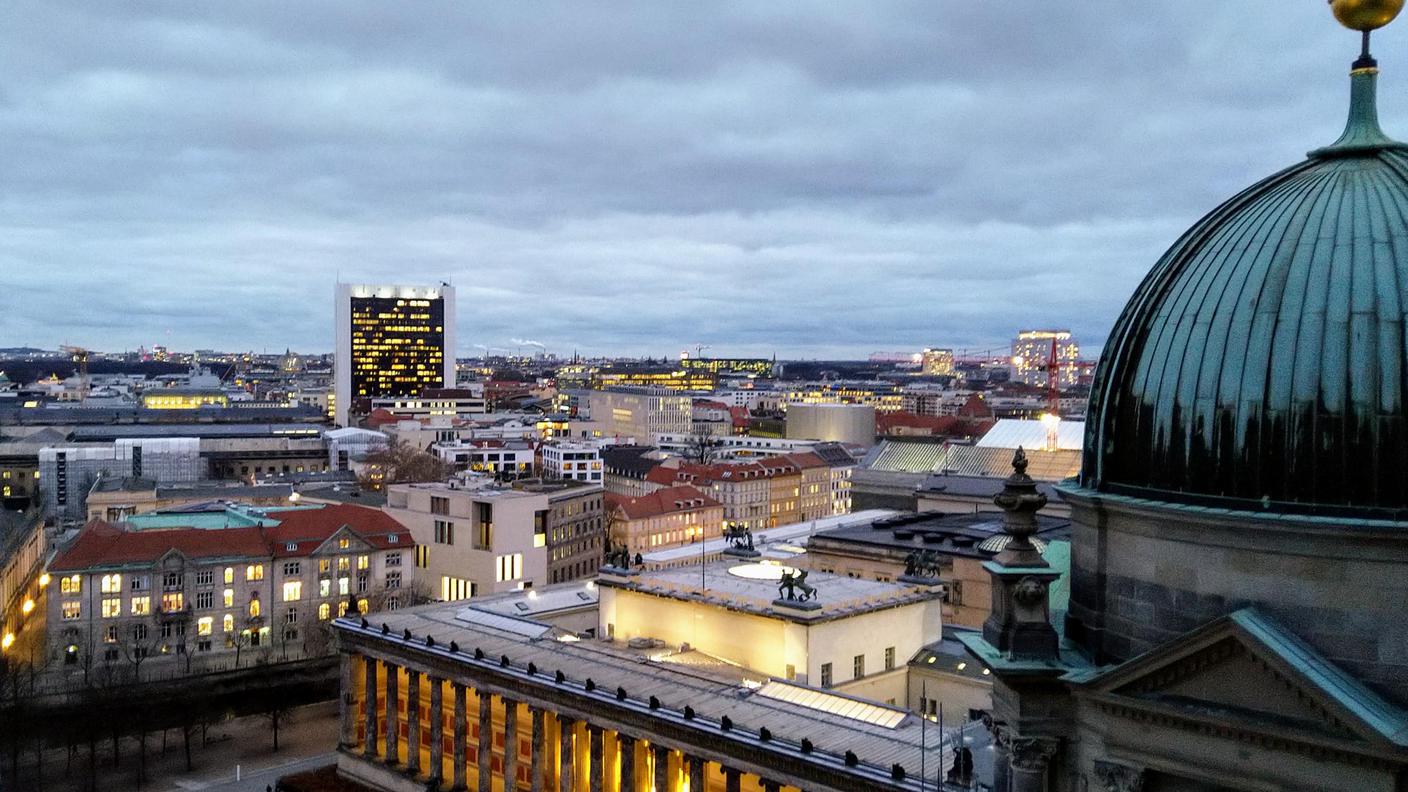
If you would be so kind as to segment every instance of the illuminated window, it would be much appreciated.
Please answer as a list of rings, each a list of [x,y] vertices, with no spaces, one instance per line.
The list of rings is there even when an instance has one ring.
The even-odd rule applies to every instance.
[[[338,579],[338,595],[345,596],[349,594],[350,579],[347,577],[342,577]]]
[[[122,590],[121,574],[110,574],[104,575],[100,578],[100,587],[101,593],[108,594],[120,594]]]
[[[142,616],[149,615],[151,611],[151,600],[149,596],[135,596],[131,598],[130,613],[134,616]]]
[[[350,546],[350,539],[346,538],[339,538],[338,545],[339,549],[348,549]]]
[[[358,600],[357,605],[359,613],[364,614],[369,613],[369,601],[364,598]]]
[[[230,614],[224,614],[222,621],[222,630],[227,633],[233,632],[234,628],[234,617]]]
[[[162,594],[162,611],[168,613],[178,611],[184,609],[184,594],[180,592],[168,592]]]
[[[71,576],[63,577],[60,580],[61,593],[66,594],[77,594],[81,593],[81,576],[76,574]]]
[[[299,581],[292,581],[283,583],[283,598],[285,602],[301,600],[301,591],[302,583]]]
[[[258,581],[263,580],[264,574],[264,569],[261,563],[260,564],[246,566],[246,581]]]
[[[429,547],[422,545],[415,548],[415,566],[419,568],[428,568],[429,562]]]
[[[357,557],[357,569],[364,570],[369,568],[369,556],[365,555],[361,555]]]
[[[197,636],[208,636],[212,634],[213,630],[213,617],[203,617],[197,620]]]
[[[262,612],[260,601],[257,597],[252,595],[251,599],[249,603],[248,611],[250,618],[259,618]]]
[[[338,605],[338,616],[340,617],[345,616],[347,609],[348,602],[344,601],[340,601]]]
[[[346,557],[341,557],[337,559],[337,567],[338,571],[343,572],[350,570],[350,559]]]
[[[223,606],[227,608],[233,607],[234,599],[234,590],[231,588],[227,588],[223,590]]]
[[[319,597],[328,597],[331,593],[331,580],[327,579],[319,579]]]
[[[224,569],[224,583],[228,585],[234,583],[234,570],[231,566]]]
[[[118,628],[115,624],[104,629],[103,642],[111,644],[118,642]]]
[[[321,573],[328,573],[331,569],[331,559],[324,558],[318,560],[318,571]]]
[[[514,553],[498,556],[496,560],[496,582],[505,582],[519,579],[522,575],[522,553]]]
[[[318,607],[318,618],[321,620],[326,620],[330,618],[331,609],[329,603],[321,603]]]
[[[103,618],[114,618],[121,616],[122,606],[121,598],[105,598],[101,600],[101,613]]]
[[[63,602],[61,606],[62,620],[76,620],[80,618],[81,614],[81,610],[80,603],[76,601],[70,602]]]

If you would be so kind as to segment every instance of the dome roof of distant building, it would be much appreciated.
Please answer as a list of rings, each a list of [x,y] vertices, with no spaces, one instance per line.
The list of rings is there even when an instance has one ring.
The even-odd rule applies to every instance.
[[[1378,69],[1361,60],[1353,73],[1350,119],[1342,139],[1239,193],[1197,222],[1161,258],[1136,291],[1114,327],[1097,369],[1087,423],[1081,484],[1086,488],[1159,500],[1271,511],[1401,517],[1408,512],[1408,404],[1404,404],[1408,366],[1408,147],[1390,139],[1379,129],[1373,97]]]

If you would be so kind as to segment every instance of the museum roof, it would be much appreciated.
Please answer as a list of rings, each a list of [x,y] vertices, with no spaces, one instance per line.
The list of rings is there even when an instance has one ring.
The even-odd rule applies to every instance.
[[[929,588],[843,576],[807,569],[806,584],[816,589],[815,598],[808,603],[818,607],[810,610],[779,603],[780,571],[792,569],[771,560],[726,559],[701,565],[639,571],[626,575],[603,572],[596,583],[600,586],[716,606],[756,615],[802,623],[822,622],[939,598],[941,594]]]
[[[450,658],[466,666],[466,673],[511,676],[520,682],[541,685],[546,696],[573,695],[585,713],[623,707],[644,716],[669,720],[673,726],[700,729],[702,739],[744,741],[752,750],[760,748],[844,769],[843,753],[855,752],[857,777],[863,774],[889,782],[891,765],[900,764],[908,771],[909,783],[895,787],[916,788],[926,725],[916,716],[872,702],[866,705],[897,716],[891,725],[845,713],[837,707],[818,706],[758,692],[773,680],[761,676],[740,686],[735,675],[713,675],[708,664],[653,661],[613,643],[571,639],[552,629],[531,634],[517,626],[479,618],[477,612],[457,604],[439,604],[370,615],[362,623],[342,618],[334,623],[343,636],[383,649],[392,656]],[[960,732],[981,741],[980,724],[969,724],[965,730],[950,730],[950,741]],[[792,685],[798,692],[836,698],[831,691]],[[937,742],[937,727],[927,724],[930,747]],[[932,749],[928,761],[932,773],[940,758]],[[815,748],[804,755],[799,745],[806,738]],[[766,742],[758,736],[760,727],[770,732]],[[725,716],[731,728],[720,728]]]
[[[1003,537],[1002,514],[997,512],[984,512],[969,514],[952,514],[936,512],[914,513],[898,514],[864,523],[850,523],[821,533],[814,537],[813,542],[869,545],[902,551],[917,550],[935,550],[941,554],[987,559],[999,552]],[[1048,542],[1055,539],[1068,539],[1070,535],[1070,520],[1038,514],[1036,539]]]

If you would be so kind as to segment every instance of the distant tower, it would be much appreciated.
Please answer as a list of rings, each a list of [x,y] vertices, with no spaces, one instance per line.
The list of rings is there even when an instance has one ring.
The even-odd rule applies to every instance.
[[[370,398],[418,395],[427,388],[453,387],[455,380],[455,291],[450,285],[421,286],[351,284],[337,283],[335,291],[336,348],[334,384],[335,422],[345,427],[355,402]]]

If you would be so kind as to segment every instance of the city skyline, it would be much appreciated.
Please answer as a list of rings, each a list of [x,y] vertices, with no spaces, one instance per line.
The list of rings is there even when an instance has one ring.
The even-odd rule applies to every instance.
[[[671,354],[703,342],[739,355],[858,359],[878,350],[939,345],[973,349],[1002,347],[1017,326],[1068,325],[1094,355],[1128,293],[1183,227],[1245,183],[1338,133],[1344,88],[1338,72],[1352,53],[1314,4],[1289,8],[1269,3],[1161,5],[1133,17],[1106,3],[1022,10],[942,4],[839,5],[795,18],[742,5],[697,9],[582,10],[550,5],[533,18],[496,9],[453,9],[410,19],[367,5],[203,9],[30,4],[4,32],[0,137],[10,154],[2,287],[27,296],[0,313],[5,345],[173,346],[332,349],[331,324],[319,297],[333,281],[453,282],[461,292],[460,355],[514,351],[510,339],[529,339],[565,354]],[[1405,32],[1391,27],[1378,36],[1386,91],[1397,91]],[[548,57],[525,58],[511,43],[535,37]],[[1385,106],[1386,129],[1408,126],[1397,105]],[[103,296],[76,305],[75,292]],[[394,20],[398,36],[377,33]]]

